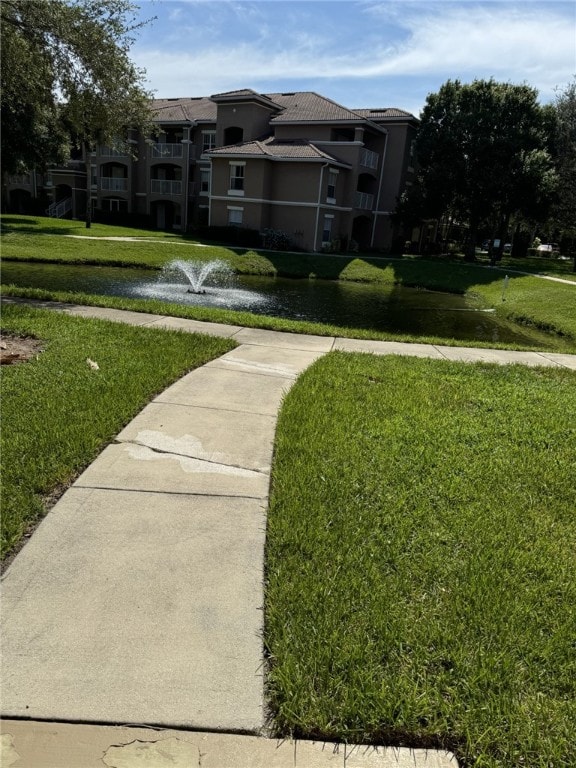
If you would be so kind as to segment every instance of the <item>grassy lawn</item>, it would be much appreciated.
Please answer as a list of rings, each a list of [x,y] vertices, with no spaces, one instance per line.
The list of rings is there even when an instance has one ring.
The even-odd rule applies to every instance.
[[[53,311],[32,309],[24,306],[2,306],[2,332],[8,331],[24,336],[35,336],[43,341],[45,349],[34,361],[2,367],[2,553],[6,554],[45,512],[44,497],[66,487],[99,453],[151,398],[183,374],[232,348],[234,342],[209,337],[152,329],[135,328],[105,321],[69,317]],[[92,370],[86,362],[87,358],[97,362],[100,370]]]
[[[411,257],[388,259],[371,256],[338,256],[319,254],[289,254],[237,249],[195,243],[178,236],[94,224],[89,233],[97,232],[99,239],[85,240],[48,234],[77,234],[85,231],[81,222],[24,217],[3,217],[4,233],[2,237],[3,259],[142,267],[158,269],[176,257],[197,260],[224,259],[238,274],[248,274],[367,282],[385,286],[402,285],[465,294],[487,307],[494,307],[502,318],[550,331],[550,349],[576,350],[576,287],[511,273],[504,300],[502,294],[506,265],[501,269],[491,269],[486,266],[438,259]],[[315,324],[302,324],[237,313],[220,313],[213,310],[192,310],[164,305],[163,309],[139,302],[129,308],[174,314],[219,322],[224,322],[309,333],[335,333],[332,325],[323,331]],[[156,242],[119,242],[103,240],[103,236],[125,236],[129,232],[156,236]],[[75,296],[75,301],[104,303],[119,307],[118,300]],[[446,342],[431,335],[426,337],[395,337],[401,340],[440,343]],[[362,332],[362,337],[391,338],[390,334]],[[353,330],[336,328],[338,335],[356,335]],[[531,259],[540,262],[548,261],[561,269],[567,269],[567,263]],[[519,260],[513,260],[518,268],[530,266]],[[555,342],[553,333],[559,334],[565,340]]]
[[[138,229],[129,227],[108,225],[93,222],[88,230],[84,221],[37,216],[29,216],[13,214],[3,214],[0,218],[2,233],[19,233],[68,235],[98,237],[116,236],[121,237],[151,237],[163,239],[180,239],[180,235],[157,230]]]
[[[444,746],[454,750],[462,765],[486,768],[566,768],[576,765],[576,658],[573,651],[576,634],[576,490],[576,374],[565,370],[479,365],[334,353],[316,362],[291,389],[282,408],[277,436],[267,540],[266,643],[269,654],[269,692],[278,733],[413,746]]]

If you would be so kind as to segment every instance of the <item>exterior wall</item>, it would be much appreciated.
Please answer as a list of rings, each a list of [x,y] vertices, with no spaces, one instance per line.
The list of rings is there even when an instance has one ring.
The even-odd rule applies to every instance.
[[[225,103],[218,104],[217,115],[217,134],[216,138],[217,146],[223,146],[225,142],[224,135],[227,128],[239,126],[243,128],[242,142],[257,139],[270,134],[270,127],[269,122],[272,114],[270,110],[256,103],[249,102],[247,103]]]
[[[271,199],[287,202],[297,202],[312,204],[317,204],[319,192],[320,170],[321,163],[287,162],[274,162],[273,167],[273,178],[271,190]]]
[[[295,140],[305,138],[312,141],[330,141],[332,137],[332,125],[329,123],[322,123],[316,124],[303,122],[298,124],[278,124],[272,123],[272,131],[277,139],[282,140]]]
[[[386,152],[386,162],[385,175],[380,204],[380,210],[392,212],[396,206],[397,198],[403,189],[408,174],[410,145],[416,134],[415,128],[410,125],[388,125],[388,146]]]
[[[301,248],[307,251],[312,251],[314,247],[314,234],[316,225],[317,213],[317,209],[308,207],[297,207],[286,205],[270,205],[270,211],[269,224],[270,228],[284,232],[289,235],[296,247]]]
[[[123,155],[101,147],[84,160],[71,161],[66,168],[55,169],[44,179],[38,174],[14,180],[8,191],[14,191],[14,207],[47,205],[59,198],[67,186],[72,200],[72,217],[82,217],[85,212],[87,191],[99,210],[110,199],[122,200],[128,213],[151,217],[152,226],[164,222],[182,229],[203,222],[210,205],[210,224],[227,226],[230,208],[242,208],[242,226],[259,230],[269,227],[286,231],[301,248],[320,250],[324,216],[332,216],[331,240],[347,240],[361,234],[364,245],[384,250],[390,246],[394,234],[389,214],[395,209],[397,199],[412,176],[410,146],[417,131],[412,118],[382,119],[376,122],[388,133],[380,132],[369,122],[332,123],[328,121],[288,124],[269,122],[275,113],[257,100],[239,97],[235,104],[224,97],[217,105],[217,121],[203,120],[196,124],[183,121],[164,122],[160,124],[163,135],[153,137],[156,146],[150,147],[142,137],[131,135],[136,156]],[[203,153],[204,131],[213,131],[216,146],[223,146],[225,133],[228,127],[243,127],[243,142],[273,134],[277,140],[295,141],[301,139],[312,141],[347,168],[323,160],[293,161],[238,156],[238,162],[245,163],[244,189],[230,195],[230,157],[210,157]],[[201,170],[211,168],[211,198],[200,190]],[[335,199],[328,199],[329,168],[338,170]],[[153,180],[177,182],[153,185]],[[170,215],[158,215],[159,209]]]

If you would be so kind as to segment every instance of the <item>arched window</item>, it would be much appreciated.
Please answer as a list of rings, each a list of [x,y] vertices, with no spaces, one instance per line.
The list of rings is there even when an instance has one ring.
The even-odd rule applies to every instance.
[[[224,132],[224,144],[228,145],[240,143],[243,141],[243,128],[236,126],[231,126],[226,128]]]

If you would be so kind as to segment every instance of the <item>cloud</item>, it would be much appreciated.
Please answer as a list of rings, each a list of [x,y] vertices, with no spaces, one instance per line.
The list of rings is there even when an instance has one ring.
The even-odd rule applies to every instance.
[[[149,44],[133,50],[137,64],[146,68],[153,88],[162,96],[204,95],[241,87],[261,88],[268,91],[306,88],[305,82],[347,83],[354,94],[356,81],[374,81],[382,86],[399,78],[421,91],[421,83],[437,82],[436,88],[449,78],[469,81],[477,77],[493,77],[498,80],[534,85],[545,101],[552,97],[554,87],[568,82],[576,70],[573,13],[562,13],[562,6],[530,3],[519,6],[501,3],[465,4],[453,2],[433,3],[295,3],[290,5],[290,14],[275,12],[276,3],[243,4],[223,3],[217,6],[221,26],[219,35],[208,35],[201,24],[193,25],[196,31],[195,45],[179,48],[172,39],[169,51]],[[313,6],[323,7],[324,23],[311,24]],[[346,22],[354,19],[354,30]],[[215,24],[216,19],[211,17],[208,24]],[[355,96],[344,103],[356,102]]]

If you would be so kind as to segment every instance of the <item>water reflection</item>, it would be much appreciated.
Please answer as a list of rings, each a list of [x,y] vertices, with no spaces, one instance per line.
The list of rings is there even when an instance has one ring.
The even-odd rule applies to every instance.
[[[345,328],[352,327],[416,335],[431,335],[449,339],[496,341],[548,347],[547,335],[499,319],[494,313],[476,308],[462,296],[402,287],[317,280],[228,276],[224,284],[212,285],[207,281],[204,286],[206,293],[197,294],[188,292],[189,286],[182,277],[167,277],[149,270],[5,262],[2,268],[2,282],[6,284],[107,295],[157,299],[192,306],[208,306],[292,319],[326,323]]]

